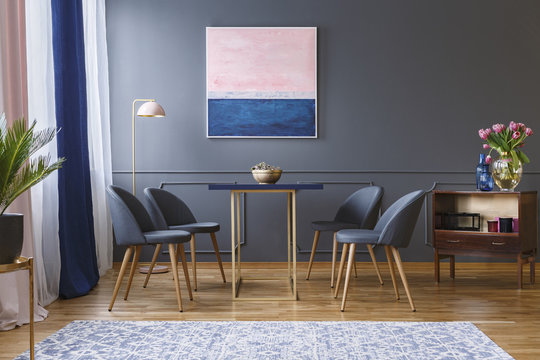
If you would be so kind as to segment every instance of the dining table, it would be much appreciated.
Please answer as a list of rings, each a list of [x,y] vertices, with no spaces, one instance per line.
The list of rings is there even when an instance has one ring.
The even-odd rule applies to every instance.
[[[209,184],[209,190],[226,190],[230,191],[231,222],[232,284],[232,299],[236,301],[241,300],[257,301],[258,300],[298,300],[296,268],[297,263],[296,254],[296,231],[297,227],[296,220],[296,195],[299,190],[323,190],[323,184],[317,183],[257,184],[243,184],[235,183],[233,184]],[[262,193],[266,194],[287,193],[287,204],[286,208],[287,216],[287,237],[286,235],[288,257],[287,264],[287,276],[262,275],[242,275],[241,257],[240,228],[240,195],[248,193]],[[289,294],[285,296],[239,296],[240,289],[243,280],[265,281],[266,280],[286,280]]]

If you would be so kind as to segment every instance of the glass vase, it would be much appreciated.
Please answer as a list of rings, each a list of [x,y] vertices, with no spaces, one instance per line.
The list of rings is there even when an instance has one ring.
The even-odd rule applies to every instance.
[[[492,167],[492,175],[495,182],[501,191],[505,191],[509,192],[514,191],[515,188],[519,183],[521,179],[523,169],[520,161],[517,168],[514,167],[514,163],[511,157],[505,154],[501,154],[500,158],[493,162]]]
[[[482,169],[482,171],[479,178],[479,190],[484,191],[491,191],[493,190],[494,182],[493,178],[490,172],[489,171],[489,164],[483,164]]]

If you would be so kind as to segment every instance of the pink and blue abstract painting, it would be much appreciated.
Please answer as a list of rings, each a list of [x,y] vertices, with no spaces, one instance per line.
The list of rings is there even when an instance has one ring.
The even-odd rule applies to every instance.
[[[207,27],[207,137],[262,137],[275,138],[286,137],[317,138],[317,98],[316,27],[310,27],[244,27]]]

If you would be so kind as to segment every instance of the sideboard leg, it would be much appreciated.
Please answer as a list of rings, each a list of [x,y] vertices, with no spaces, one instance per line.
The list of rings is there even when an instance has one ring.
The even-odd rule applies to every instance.
[[[532,255],[528,258],[530,265],[530,282],[532,286],[535,282],[535,263],[536,251],[533,251]]]
[[[440,273],[439,258],[438,251],[436,248],[434,251],[434,270],[435,282],[440,282]]]
[[[450,277],[453,279],[455,279],[455,257],[454,255],[450,255]]]
[[[522,255],[520,252],[517,257],[517,275],[518,285],[518,289],[521,289],[522,287],[522,270],[523,262]]]

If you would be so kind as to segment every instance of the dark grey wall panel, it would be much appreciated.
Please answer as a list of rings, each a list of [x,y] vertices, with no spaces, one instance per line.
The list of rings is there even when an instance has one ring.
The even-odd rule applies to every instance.
[[[130,188],[131,152],[131,103],[134,98],[153,97],[164,106],[168,117],[161,119],[137,119],[137,169],[138,195],[145,186],[158,186],[163,181],[253,181],[249,174],[220,172],[229,170],[246,171],[253,164],[264,161],[281,166],[286,171],[281,181],[372,181],[385,188],[384,208],[403,193],[418,188],[430,188],[435,181],[465,183],[474,181],[472,173],[482,146],[476,129],[498,122],[520,121],[530,125],[538,132],[524,148],[533,162],[525,167],[526,174],[520,189],[540,189],[540,139],[540,100],[540,1],[371,1],[281,0],[267,1],[215,0],[179,1],[107,0],[107,18],[111,92],[111,122],[114,183]],[[205,135],[205,26],[316,26],[318,30],[318,96],[319,139],[207,139]],[[280,236],[274,229],[284,227],[285,217],[280,214],[281,200],[248,195],[246,205],[248,210],[247,245],[243,254],[245,260],[265,260],[287,254],[270,244]],[[355,189],[354,185],[327,185],[323,192],[299,193],[299,245],[303,251],[311,245],[310,220],[332,217],[338,203]],[[166,188],[187,198],[200,218],[217,218],[224,226],[217,239],[223,248],[230,248],[228,193],[210,192],[203,185],[180,185]],[[414,243],[402,253],[406,260],[432,260],[431,248],[424,246],[423,216],[415,231]],[[317,170],[371,170],[367,173],[322,173]],[[330,239],[321,239],[320,248],[329,247]],[[212,260],[210,255],[201,254],[201,260]],[[202,240],[200,248],[212,248]],[[301,252],[299,259],[306,260],[308,255]],[[287,170],[314,171],[288,173]]]

